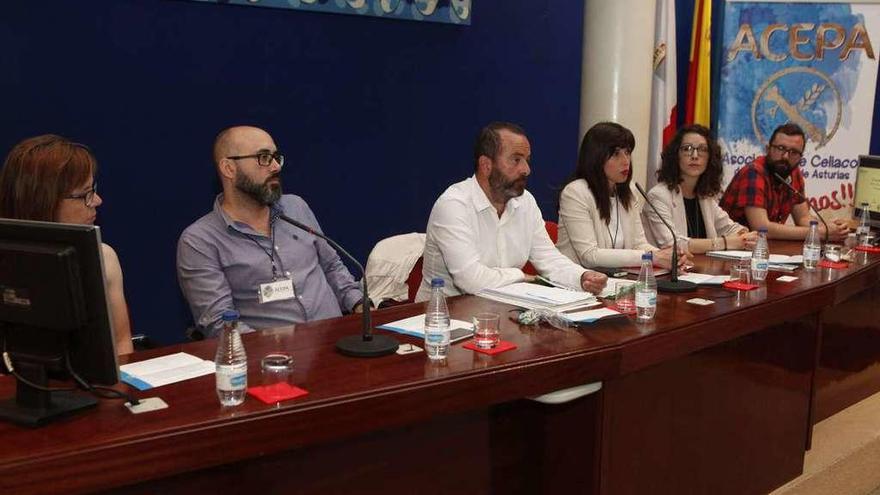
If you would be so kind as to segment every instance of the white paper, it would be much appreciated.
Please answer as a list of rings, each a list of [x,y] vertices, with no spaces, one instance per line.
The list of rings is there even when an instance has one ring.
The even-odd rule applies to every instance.
[[[377,326],[377,328],[383,329],[416,337],[424,338],[425,314],[421,314],[415,316]],[[463,328],[471,330],[473,327],[473,323],[460,320],[450,319],[450,329]]]
[[[181,352],[143,361],[127,364],[120,367],[123,380],[142,390],[147,388],[156,387],[214,373],[215,369],[214,362],[202,359],[186,353]],[[126,378],[130,378],[144,383],[150,387],[143,388]]]
[[[698,284],[709,285],[720,285],[729,280],[731,276],[727,275],[719,275],[703,274],[694,272],[680,275],[679,274],[678,279]]]
[[[726,251],[710,251],[706,253],[708,256],[713,257],[738,260],[751,258],[752,252],[750,251],[736,250],[730,250]],[[795,264],[799,264],[803,262],[803,255],[792,255],[772,254],[769,255],[769,262],[772,263]]]
[[[776,281],[787,283],[798,279],[798,277],[791,276],[785,275],[786,276],[781,276],[776,278]]]
[[[604,307],[598,309],[583,311],[568,313],[561,313],[561,316],[573,322],[584,322],[589,323],[605,317],[612,316],[621,315],[621,313],[611,308]]]
[[[530,309],[545,308],[560,311],[577,308],[595,306],[600,304],[594,295],[588,292],[567,290],[555,287],[550,287],[524,282],[520,282],[498,288],[482,290],[476,295],[492,300]]]

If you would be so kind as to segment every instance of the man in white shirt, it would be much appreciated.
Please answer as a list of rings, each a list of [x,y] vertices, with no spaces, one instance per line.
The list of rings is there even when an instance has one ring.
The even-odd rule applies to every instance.
[[[606,284],[607,276],[579,266],[558,251],[547,234],[543,217],[534,198],[525,188],[530,171],[530,145],[523,129],[512,123],[494,122],[482,129],[474,147],[475,175],[449,187],[436,201],[428,222],[423,265],[423,277],[416,301],[429,299],[431,279],[439,277],[445,280],[444,293],[449,296],[478,291],[532,279],[520,269],[529,260],[543,276],[557,283],[598,294]]]

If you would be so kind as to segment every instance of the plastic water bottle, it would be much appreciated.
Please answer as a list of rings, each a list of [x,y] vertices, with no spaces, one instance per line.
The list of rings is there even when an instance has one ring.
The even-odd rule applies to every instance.
[[[450,317],[446,299],[443,292],[444,282],[443,278],[434,278],[431,283],[431,296],[427,304],[425,320],[425,350],[429,358],[433,360],[438,360],[447,358],[450,341]]]
[[[860,243],[865,235],[867,235],[870,231],[870,221],[869,204],[866,202],[862,202],[860,205],[861,212],[860,215],[860,221],[856,231],[857,236]]]
[[[247,387],[247,359],[244,347],[238,329],[239,312],[234,310],[227,310],[222,315],[223,326],[215,358],[216,370],[216,389],[221,406],[236,406],[244,403]]]
[[[818,221],[811,219],[808,233],[803,246],[803,265],[806,270],[814,270],[817,266],[819,262],[821,251],[821,243],[818,228]]]
[[[636,301],[637,321],[644,322],[650,321],[655,315],[656,311],[657,289],[656,280],[653,273],[653,257],[652,253],[646,253],[642,255],[641,266],[636,286]]]
[[[767,228],[760,228],[758,232],[758,237],[751,258],[751,263],[752,279],[755,281],[765,281],[769,266],[769,249],[767,239]]]

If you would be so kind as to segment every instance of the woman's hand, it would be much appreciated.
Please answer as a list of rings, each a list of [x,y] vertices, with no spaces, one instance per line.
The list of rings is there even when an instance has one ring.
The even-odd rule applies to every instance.
[[[733,250],[751,250],[754,248],[757,238],[757,232],[753,231],[749,232],[744,230],[736,234],[725,236],[727,243],[727,248]]]
[[[672,246],[660,249],[653,251],[653,258],[654,264],[666,269],[671,269],[672,265]],[[692,256],[685,248],[681,247],[679,248],[678,263],[679,270],[684,270],[691,260]]]

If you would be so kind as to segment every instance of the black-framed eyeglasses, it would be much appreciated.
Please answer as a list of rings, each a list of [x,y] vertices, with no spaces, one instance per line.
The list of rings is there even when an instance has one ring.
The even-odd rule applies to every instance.
[[[255,158],[260,166],[269,167],[274,159],[282,168],[284,164],[284,155],[280,152],[276,150],[275,152],[264,151],[254,154],[249,155],[229,156],[226,157],[227,159],[238,160],[242,159]]]
[[[708,155],[709,151],[708,146],[704,145],[683,144],[679,148],[679,153],[686,155],[692,155],[695,151],[699,156],[704,156]]]
[[[784,156],[787,154],[793,158],[797,159],[802,156],[802,151],[790,148],[777,144],[771,144],[770,147],[778,151]]]
[[[65,199],[82,199],[87,207],[93,206],[95,198],[97,194],[97,181],[94,181],[90,189],[82,193],[64,196]]]

